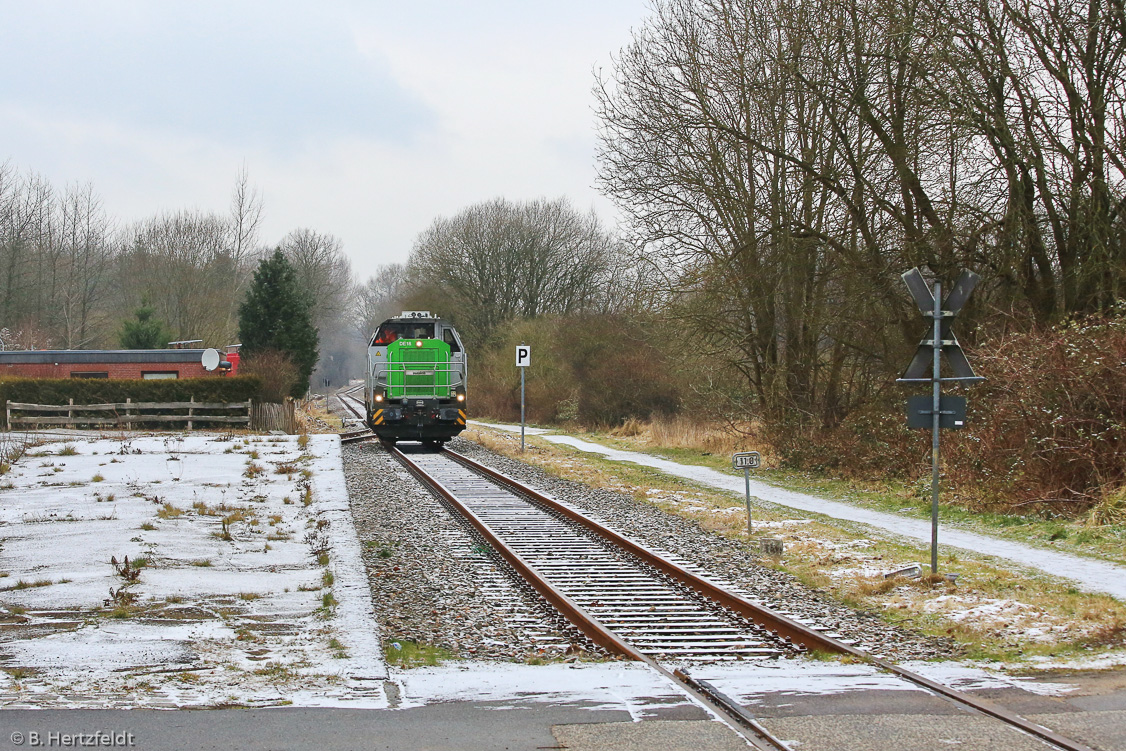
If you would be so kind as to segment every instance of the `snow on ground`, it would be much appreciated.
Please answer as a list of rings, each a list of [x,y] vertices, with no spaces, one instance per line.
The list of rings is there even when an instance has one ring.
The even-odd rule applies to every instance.
[[[664,677],[640,663],[617,662],[609,663],[577,663],[534,666],[507,663],[463,662],[443,666],[415,668],[401,673],[402,707],[420,706],[425,703],[449,701],[515,702],[540,702],[556,704],[583,704],[587,709],[626,710],[637,720],[650,715],[653,708],[692,703],[684,693]]]
[[[958,548],[998,557],[1069,580],[1085,591],[1106,593],[1126,602],[1126,566],[1035,547],[958,529],[946,524],[939,533],[943,547]],[[930,521],[906,518],[780,488],[751,479],[751,495],[767,502],[848,521],[862,523],[904,537],[929,543],[931,532]],[[554,434],[540,428],[537,433],[545,440],[603,456],[611,460],[635,463],[708,486],[744,494],[744,478],[705,467],[686,465],[643,453],[611,448],[570,436]],[[506,425],[469,421],[476,425],[518,433],[519,426]]]
[[[386,706],[380,681],[386,677],[358,541],[348,509],[338,436],[241,436],[210,433],[143,435],[125,433],[111,437],[70,437],[31,447],[0,483],[0,706],[162,706],[293,703],[302,705]]]
[[[722,690],[752,708],[770,695],[776,703],[778,694],[795,696],[824,695],[873,690],[930,692],[871,665],[829,661],[795,660],[782,658],[751,663],[719,664],[691,670],[693,677],[710,681]],[[1057,696],[1075,690],[1076,686],[1060,683],[1039,682],[1006,675],[964,663],[954,662],[931,663],[907,662],[902,667],[962,691],[1004,688],[1017,688],[1043,695]]]

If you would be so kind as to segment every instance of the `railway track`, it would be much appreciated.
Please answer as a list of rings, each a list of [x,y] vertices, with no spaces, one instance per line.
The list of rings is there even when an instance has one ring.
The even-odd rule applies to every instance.
[[[664,661],[681,662],[751,660],[812,650],[843,655],[874,665],[970,711],[991,717],[1064,751],[1093,751],[1088,747],[1028,720],[1000,706],[964,693],[858,649],[851,642],[746,599],[607,528],[578,511],[451,450],[407,449],[384,443],[388,451],[482,537],[515,574],[531,586],[596,645],[611,655],[643,662],[671,680],[739,732],[755,749],[788,749],[737,702],[706,681],[696,679],[684,668],[666,668]],[[353,395],[358,387],[337,395],[342,405],[362,421],[363,403]],[[347,434],[342,440],[348,442],[373,439],[367,430]]]
[[[336,393],[336,397],[342,406],[346,409],[358,420],[363,424],[365,417],[363,411],[366,407],[363,401],[356,397],[355,393],[362,390],[364,386],[360,385]],[[351,430],[341,434],[341,443],[354,443],[376,439],[375,435],[365,426],[359,429]]]
[[[651,657],[729,660],[778,655],[791,646],[755,624],[713,604],[639,560],[593,537],[590,533],[533,504],[461,462],[468,461],[451,452],[396,452],[413,470],[426,478],[426,483],[443,488],[448,502],[457,504],[462,515],[479,522],[478,531],[489,530],[554,591],[643,654]],[[616,644],[601,644],[611,652],[619,651]]]
[[[962,692],[864,652],[840,638],[790,618],[733,593],[665,557],[656,554],[571,508],[495,471],[450,450],[406,449],[385,444],[387,450],[482,536],[502,560],[600,648],[617,657],[644,662],[673,681],[743,735],[757,749],[787,749],[738,703],[705,681],[694,679],[687,669],[666,667],[664,663],[755,659],[810,650],[841,654],[876,666],[971,711],[984,714],[1065,751],[1092,751],[1089,747],[1025,719],[1003,707]]]

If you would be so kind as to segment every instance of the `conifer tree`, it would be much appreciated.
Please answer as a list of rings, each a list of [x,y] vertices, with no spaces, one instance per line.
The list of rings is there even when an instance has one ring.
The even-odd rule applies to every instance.
[[[239,308],[239,335],[242,346],[241,355],[249,361],[257,354],[272,350],[285,354],[297,369],[298,377],[290,395],[300,397],[307,391],[309,379],[318,359],[318,333],[312,324],[312,298],[300,284],[293,267],[278,248],[274,254],[259,263],[246,297]]]
[[[121,346],[125,349],[157,349],[167,347],[171,336],[163,321],[155,318],[155,310],[151,306],[149,300],[145,299],[139,308],[134,310],[135,320],[125,320],[118,335]]]

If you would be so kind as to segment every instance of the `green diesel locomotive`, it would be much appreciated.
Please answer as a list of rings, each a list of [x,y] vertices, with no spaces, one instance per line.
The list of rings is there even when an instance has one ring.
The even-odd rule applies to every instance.
[[[369,343],[365,395],[368,427],[380,438],[387,441],[410,440],[436,445],[442,444],[465,429],[467,370],[466,355],[459,336],[452,325],[424,311],[407,311],[380,324]]]

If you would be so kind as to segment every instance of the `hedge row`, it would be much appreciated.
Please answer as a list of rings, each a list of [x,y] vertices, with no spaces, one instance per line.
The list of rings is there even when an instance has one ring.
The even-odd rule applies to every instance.
[[[943,433],[944,487],[966,506],[988,510],[1071,515],[1119,497],[1126,491],[1126,326],[1126,316],[1073,321],[1048,330],[1009,334],[985,341],[968,354],[978,373],[988,378],[983,384],[960,392],[969,397],[967,428]],[[930,430],[908,430],[903,408],[907,395],[922,389],[888,389],[884,398],[850,414],[837,428],[815,431],[790,430],[782,423],[769,426],[776,448],[790,467],[832,471],[859,478],[890,476],[916,481],[920,502],[929,504]]]
[[[91,404],[125,402],[128,398],[135,402],[179,402],[192,400],[203,402],[243,402],[249,399],[259,400],[262,383],[256,376],[238,376],[183,379],[153,380],[67,379],[0,378],[0,422],[6,422],[7,402],[64,405],[72,398],[75,404]]]

